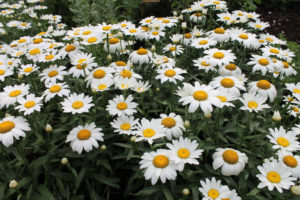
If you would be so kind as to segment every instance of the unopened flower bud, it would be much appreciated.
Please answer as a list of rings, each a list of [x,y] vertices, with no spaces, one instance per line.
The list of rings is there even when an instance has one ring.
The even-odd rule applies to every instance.
[[[156,88],[156,91],[160,91],[160,88]]]
[[[294,195],[299,196],[300,194],[300,187],[298,184],[297,186],[293,186],[291,187],[291,191]]]
[[[202,12],[202,14],[205,14],[203,15],[207,14],[208,9],[204,9],[203,7]]]
[[[279,111],[275,111],[272,117],[272,120],[276,122],[280,122],[281,120],[282,119],[280,114]]]
[[[41,25],[40,21],[37,25],[38,26],[40,27]]]
[[[107,149],[106,145],[103,145],[99,148],[103,151],[105,151]]]
[[[97,90],[93,87],[91,87],[91,92],[94,94],[98,93],[97,92]]]
[[[181,20],[183,20],[183,15],[180,15],[179,18]]]
[[[66,165],[68,163],[68,159],[65,157],[64,156],[61,160],[61,164],[64,165]]]
[[[15,180],[11,180],[9,184],[9,188],[12,189],[13,189],[17,188],[18,184],[19,183]]]
[[[190,123],[187,119],[184,123],[184,127],[187,128],[191,127],[190,126]]]
[[[203,115],[207,118],[211,118],[212,116],[211,112],[207,111],[209,112],[207,112]]]
[[[187,27],[187,23],[186,22],[182,22],[181,26],[182,24],[182,28],[184,31]]]
[[[7,114],[6,112],[5,117],[7,117],[11,116],[8,112]]]
[[[182,190],[182,194],[186,196],[188,196],[190,194],[190,190],[186,188]]]
[[[51,125],[49,124],[47,124],[45,128],[45,131],[48,133],[52,132],[53,129]]]
[[[134,141],[138,138],[136,136],[132,136],[130,139],[131,142],[136,142]]]
[[[112,60],[112,56],[109,54],[106,59],[109,61],[111,61]]]
[[[156,50],[156,49],[155,45],[152,45],[151,48],[151,52],[155,52]]]
[[[177,11],[173,11],[173,16],[177,16]]]
[[[23,74],[19,73],[18,74],[18,79],[22,79],[23,78]]]

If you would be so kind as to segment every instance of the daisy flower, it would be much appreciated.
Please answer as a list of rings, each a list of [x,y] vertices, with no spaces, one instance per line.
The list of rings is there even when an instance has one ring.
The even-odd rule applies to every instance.
[[[300,112],[300,107],[296,105],[289,105],[288,108],[288,114],[292,115],[294,117],[299,117],[300,115],[299,116]],[[298,101],[296,101],[294,102],[300,104]]]
[[[281,189],[289,189],[290,187],[296,183],[292,182],[296,180],[296,178],[292,177],[290,172],[286,170],[286,168],[280,163],[279,163],[275,160],[271,161],[267,159],[263,166],[259,166],[257,167],[260,173],[256,175],[260,182],[257,188],[261,188],[268,187],[268,190],[273,191],[274,187],[275,188],[281,193],[284,191]]]
[[[270,100],[270,102],[274,102],[273,101],[277,95],[277,91],[274,85],[269,82],[270,81],[264,80],[260,80],[258,81],[250,82],[249,85],[249,93],[256,93],[263,97],[271,99]]]
[[[262,51],[264,56],[270,57],[271,56],[277,56],[279,58],[283,58],[285,57],[281,55],[282,50],[281,49],[269,46],[265,46],[267,47],[261,48],[261,52]]]
[[[219,71],[218,71],[221,76],[235,76],[242,73],[241,69],[233,63],[229,63],[228,65],[224,65],[219,68]]]
[[[163,52],[166,53],[170,53],[171,55],[175,57],[177,55],[181,55],[183,52],[183,47],[180,45],[171,44],[167,44],[163,49]]]
[[[131,67],[123,68],[124,67],[120,68],[119,68],[114,71],[116,72],[115,76],[120,78],[129,79],[140,79],[143,77],[139,75],[140,74],[135,73]]]
[[[232,50],[222,50],[215,48],[211,48],[213,49],[205,50],[204,52],[207,56],[204,57],[209,59],[211,64],[215,66],[218,65],[218,66],[227,65],[231,62],[235,62],[233,61],[237,58],[236,57],[231,51]]]
[[[298,178],[300,178],[300,156],[296,155],[293,155],[293,153],[286,151],[279,151],[277,152],[278,156],[278,161],[284,165],[287,169],[287,170],[291,172],[293,177]]]
[[[145,81],[147,82],[140,81],[137,81],[131,89],[136,92],[138,93],[142,93],[148,90],[151,86],[150,84],[149,86],[149,82]]]
[[[216,152],[213,155],[213,169],[216,170],[221,167],[221,169],[222,175],[227,176],[238,175],[244,170],[245,166],[248,161],[248,156],[247,158],[246,154],[240,152],[234,149],[228,148],[222,149],[224,148],[217,148]]]
[[[218,18],[217,21],[219,21],[223,22],[228,25],[229,25],[236,22],[237,18],[238,17],[234,14],[232,14],[228,12],[227,13],[223,13],[217,14]]]
[[[191,14],[189,18],[192,22],[197,23],[202,20],[202,19],[204,16],[201,12],[197,12],[192,14]]]
[[[182,119],[180,115],[176,115],[175,113],[171,113],[168,115],[164,114],[160,114],[161,122],[161,123],[165,128],[166,132],[165,133],[168,140],[171,140],[172,138],[173,137],[178,138],[178,137],[183,135],[183,133],[185,130],[184,124]]]
[[[285,85],[287,89],[287,90],[291,91],[293,96],[296,97],[300,102],[300,82],[295,83],[297,84],[293,83],[286,83]]]
[[[134,102],[133,103],[133,99],[132,95],[130,95],[125,99],[126,98],[122,95],[117,95],[113,100],[109,100],[108,104],[106,108],[110,115],[116,115],[120,116],[123,115],[127,115],[129,116],[137,112],[136,108],[138,104]]]
[[[279,70],[281,71],[279,72],[286,76],[295,75],[297,74],[297,71],[287,62],[283,61],[281,62],[282,64]]]
[[[221,181],[219,180],[217,181],[214,176],[210,181],[208,178],[204,181],[200,180],[201,187],[199,187],[199,191],[201,192],[204,197],[203,196],[202,200],[221,200],[223,199],[230,194],[230,190],[229,190],[228,186],[221,185]]]
[[[35,71],[36,71],[40,68],[33,64],[28,64],[26,65],[21,65],[20,70],[19,68],[19,73],[23,75],[28,75]]]
[[[160,138],[165,137],[165,133],[166,131],[164,127],[161,123],[161,120],[155,119],[153,119],[150,121],[144,118],[141,120],[141,124],[140,122],[137,127],[137,131],[135,133],[137,136],[136,142],[142,141],[146,141],[150,144],[154,143],[153,142],[153,140]]]
[[[200,83],[196,82],[195,83],[195,87],[190,84],[186,84],[182,89],[186,95],[182,96],[181,95],[178,91],[178,95],[182,97],[179,99],[179,102],[182,102],[184,106],[185,105],[189,104],[189,109],[187,110],[191,113],[195,112],[200,106],[201,110],[205,113],[214,111],[212,105],[220,107],[219,99],[216,97],[218,93],[211,86],[207,85],[200,85]]]
[[[252,55],[249,62],[246,64],[254,66],[253,67],[252,70],[252,72],[259,71],[261,71],[262,75],[266,75],[267,71],[268,72],[274,71],[274,64],[271,58],[263,56],[256,55]]]
[[[151,180],[152,185],[156,184],[159,178],[163,184],[164,183],[168,180],[175,180],[177,175],[176,171],[177,167],[177,166],[172,159],[171,161],[170,155],[170,151],[161,149],[159,149],[155,152],[145,152],[141,158],[142,159],[139,164],[141,169],[146,169],[144,173],[145,179],[148,180],[152,179]]]
[[[257,95],[253,93],[244,93],[242,98],[239,98],[239,99],[244,105],[241,107],[239,108],[242,110],[248,110],[250,112],[254,111],[255,112],[262,111],[263,109],[270,108],[270,106],[266,104],[263,103],[265,103],[267,99],[265,97],[258,95]]]
[[[158,69],[157,72],[160,75],[158,75],[154,78],[161,81],[161,83],[167,82],[166,81],[176,84],[178,82],[176,82],[177,80],[181,81],[185,78],[184,77],[180,75],[183,74],[187,73],[186,70],[184,70],[180,68],[167,67],[163,69]]]
[[[161,40],[159,39],[165,36],[165,32],[156,30],[154,30],[150,32],[149,31],[146,37],[146,39],[150,40],[153,39],[157,41]]]
[[[197,160],[202,154],[203,150],[199,149],[196,148],[198,148],[198,144],[195,140],[191,141],[190,139],[180,137],[179,140],[172,140],[172,144],[167,142],[166,146],[170,149],[171,153],[171,158],[178,166],[178,170],[183,172],[184,166],[186,163],[190,164],[199,165],[199,163]]]
[[[231,39],[237,41],[247,48],[254,49],[258,49],[260,46],[260,44],[255,34],[249,33],[242,29],[236,28],[234,28],[230,30],[230,35]]]
[[[67,137],[66,142],[71,142],[70,144],[73,151],[77,152],[81,154],[83,149],[87,152],[92,151],[93,147],[98,148],[99,146],[97,141],[104,141],[103,137],[104,135],[101,131],[103,130],[102,129],[96,127],[95,123],[89,123],[91,124],[86,124],[83,126],[80,125],[76,127],[71,130]]]
[[[273,129],[269,128],[270,134],[266,136],[271,140],[269,141],[273,144],[272,148],[277,150],[277,149],[290,152],[294,152],[300,150],[300,144],[297,140],[297,136],[290,132],[286,132],[286,131],[281,125],[279,129],[275,128]]]
[[[129,58],[132,63],[135,63],[141,65],[145,63],[146,63],[146,64],[151,62],[152,58],[152,52],[146,49],[142,48],[141,48],[137,50],[132,52],[131,54],[130,52]]]
[[[23,117],[17,116],[19,117],[9,116],[0,120],[0,140],[4,146],[8,147],[13,144],[13,140],[14,138],[18,140],[19,140],[19,137],[25,137],[25,132],[23,131],[30,131],[31,129],[26,119]]]
[[[62,102],[61,103],[63,111],[63,112],[75,114],[76,113],[82,113],[89,112],[89,109],[94,106],[93,102],[92,104],[93,98],[89,96],[85,96],[83,93],[79,94],[73,93],[75,94],[71,94]]]
[[[126,43],[124,41],[117,38],[111,38],[107,41],[109,42],[105,41],[104,45],[104,49],[106,52],[113,53],[121,52],[121,51],[126,49]]]
[[[135,87],[137,81],[135,79],[131,79],[120,77],[116,77],[115,79],[114,77],[115,87],[118,89],[123,90],[127,90],[132,88]]]
[[[120,134],[133,135],[135,130],[138,123],[138,119],[134,119],[134,117],[133,116],[129,116],[123,115],[121,116],[120,116],[112,122],[110,123],[113,128],[114,128],[114,132],[116,132]]]
[[[51,99],[56,96],[56,95],[61,97],[65,96],[69,96],[70,92],[69,88],[68,87],[65,83],[59,83],[51,82],[46,85],[46,89],[47,88],[44,92],[42,96],[45,100],[45,102],[49,101]]]
[[[112,79],[113,77],[113,73],[116,71],[111,67],[106,67],[102,66],[104,67],[98,67],[93,70],[90,72],[88,72],[88,74],[85,80],[86,80],[87,84],[88,85],[92,84],[95,81],[101,80],[106,81],[108,79]]]
[[[210,36],[209,34],[209,37],[214,39],[215,40],[219,42],[223,42],[228,41],[230,37],[229,35],[229,31],[224,29],[225,28],[220,27],[215,29],[214,30],[209,32]]]
[[[196,38],[191,41],[191,46],[197,49],[207,49],[217,44],[217,41],[216,41],[211,38],[206,37],[204,38]]]
[[[48,84],[50,82],[57,82],[57,80],[63,81],[63,76],[67,75],[67,72],[65,71],[63,71],[67,68],[64,66],[50,65],[50,67],[42,71],[39,76],[41,76],[41,81],[44,81],[45,84]]]
[[[198,58],[197,60],[193,60],[194,66],[198,67],[199,70],[205,70],[206,73],[210,71],[217,71],[217,70],[214,66],[210,64],[210,59],[208,58]]]
[[[240,90],[246,91],[245,90],[244,83],[237,78],[233,76],[220,76],[215,78],[208,84],[211,85],[213,88],[217,88],[218,90],[222,90],[227,92],[233,95],[234,96],[239,97],[240,95]]]
[[[25,97],[22,97],[18,99],[18,102],[20,105],[14,108],[20,111],[24,112],[24,115],[28,115],[34,112],[35,111],[40,111],[42,104],[43,97],[35,97],[35,95],[33,94],[29,94]]]
[[[263,22],[259,20],[258,20],[254,22],[250,22],[249,21],[248,26],[257,30],[263,30],[269,27],[270,26],[268,22]]]
[[[233,94],[230,93],[223,90],[217,90],[218,94],[216,97],[220,100],[220,107],[223,108],[224,106],[235,107],[235,105],[230,102],[233,101],[237,99],[238,99],[238,97],[233,95]]]
[[[5,66],[1,66],[0,64],[0,82],[4,82],[5,78],[14,74],[14,73],[12,69]]]
[[[109,89],[113,84],[114,86],[114,80],[112,79],[106,78],[108,79],[96,79],[92,81],[91,87],[92,91],[98,91],[102,92],[108,90],[109,90]]]
[[[6,86],[2,89],[5,91],[1,92],[0,93],[0,100],[1,98],[0,104],[0,108],[7,107],[11,106],[9,105],[14,105],[17,101],[17,99],[29,93],[29,90],[30,86],[26,84],[22,83],[21,85],[7,86]]]

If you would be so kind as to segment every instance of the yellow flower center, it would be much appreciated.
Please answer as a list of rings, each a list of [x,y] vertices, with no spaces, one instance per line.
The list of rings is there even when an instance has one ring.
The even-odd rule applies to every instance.
[[[5,74],[5,70],[0,69],[0,75],[4,75]]]
[[[239,157],[236,151],[232,150],[225,150],[222,156],[223,156],[224,161],[230,164],[235,164],[239,161]]]
[[[101,85],[98,85],[98,89],[101,90],[103,90],[107,88],[107,85],[103,84],[99,84]]]
[[[225,55],[223,54],[225,53],[219,52],[215,52],[213,55],[214,58],[219,59],[223,59]]]
[[[215,199],[220,195],[218,191],[219,190],[214,189],[210,189],[208,192],[208,196],[213,199]]]
[[[279,52],[279,50],[278,49],[272,48],[271,50],[270,48],[270,53],[278,54]]]
[[[55,56],[51,54],[44,57],[46,58],[44,59],[48,60],[52,60],[54,57]]]
[[[199,17],[203,16],[202,15],[202,13],[201,13],[197,12],[199,13],[194,13],[194,16]]]
[[[186,39],[189,39],[193,36],[189,33],[186,33],[185,36]]]
[[[159,155],[157,156],[153,159],[153,163],[155,167],[160,168],[166,168],[164,167],[168,166],[169,162],[169,160],[167,156],[163,155]]]
[[[171,77],[172,77],[176,75],[176,72],[174,70],[170,69],[168,70],[166,70],[164,74],[166,75],[164,76]]]
[[[226,69],[232,71],[236,70],[237,68],[237,67],[234,63],[230,63],[230,64],[225,66]]]
[[[161,124],[168,128],[171,128],[175,126],[176,125],[176,121],[172,118],[171,117],[167,117],[163,119]]]
[[[26,39],[22,39],[18,40],[18,43],[23,43],[27,41]]]
[[[93,74],[93,77],[99,79],[103,78],[104,76],[105,78],[106,72],[104,70],[98,69],[100,70],[96,70]]]
[[[169,48],[169,51],[176,51],[176,47],[173,46]]]
[[[137,54],[140,55],[145,55],[149,52],[145,49],[143,48],[141,48],[137,50]]]
[[[33,49],[29,51],[29,54],[32,55],[36,55],[41,53],[41,51],[37,48],[35,49]]]
[[[264,43],[264,40],[260,39],[259,40],[260,43]]]
[[[66,52],[70,52],[75,50],[76,49],[75,46],[71,45],[67,45],[65,49]]]
[[[75,109],[79,109],[84,106],[84,103],[81,101],[75,101],[74,103],[73,101],[72,107]]]
[[[213,4],[219,5],[221,3],[218,1],[213,1]]]
[[[122,61],[119,61],[115,62],[117,66],[126,66],[126,63]]]
[[[128,123],[123,123],[123,125],[122,123],[120,127],[122,130],[126,130],[126,131],[130,129],[131,127],[132,126]]]
[[[143,131],[143,136],[149,138],[155,135],[155,131],[153,129],[149,128],[148,128],[144,130]]]
[[[225,32],[226,31],[222,28],[216,28],[214,31],[214,33],[219,34],[224,34]]]
[[[101,30],[107,31],[111,29],[113,27],[109,26],[105,26],[101,28],[103,29]]]
[[[260,80],[257,82],[257,86],[258,88],[267,90],[267,89],[271,88],[271,83],[269,81],[265,80]]]
[[[156,31],[152,32],[152,35],[156,35],[160,34]]]
[[[193,94],[193,98],[199,101],[202,101],[207,99],[208,97],[208,96],[207,92],[206,92],[202,90],[197,90],[199,91],[195,91]]]
[[[92,37],[88,38],[87,42],[89,43],[93,43],[97,42],[98,39],[95,37]]]
[[[258,60],[258,62],[260,65],[265,66],[269,64],[269,61],[267,60],[268,59],[262,58]]]
[[[132,72],[128,70],[124,70],[119,74],[124,78],[131,78],[132,74]]]
[[[166,19],[161,22],[165,23],[170,23],[170,20],[168,19]]]
[[[258,103],[254,101],[249,101],[248,103],[248,107],[251,109],[256,108],[258,107]]]
[[[51,70],[48,74],[49,77],[53,77],[57,75],[58,75],[58,71],[54,70],[52,72]]]
[[[42,40],[44,39],[38,38],[36,39],[34,39],[33,42],[34,44],[38,44],[44,41]]]
[[[129,32],[132,33],[136,33],[138,31],[135,29],[130,29]]]
[[[223,96],[217,96],[217,98],[219,98],[221,102],[227,102],[227,97]]]
[[[289,68],[289,63],[285,62],[283,62],[284,66],[284,68]]]
[[[15,127],[15,123],[11,121],[4,121],[0,123],[0,133],[6,133],[13,129]]]
[[[224,20],[231,20],[231,18],[227,16],[223,17]]]
[[[125,102],[121,102],[117,104],[117,108],[120,110],[124,110],[127,109],[127,104]]]
[[[21,90],[15,90],[9,93],[10,98],[11,97],[16,97],[20,95],[21,94]]]
[[[46,32],[41,32],[37,34],[40,36],[46,34]]]
[[[294,168],[298,166],[298,163],[294,156],[286,155],[288,156],[284,156],[283,161],[286,165],[292,168]]]
[[[277,139],[277,143],[282,146],[284,147],[288,147],[290,144],[290,143],[286,138],[282,137],[278,137]]]
[[[230,88],[234,86],[235,84],[233,80],[229,78],[223,78],[220,83],[221,83],[222,86],[226,88]]]
[[[269,42],[273,42],[274,40],[272,38],[268,37],[265,39]]]
[[[189,150],[185,148],[182,148],[178,150],[177,153],[178,157],[183,158],[181,159],[185,159],[189,157],[190,155],[190,151]]]
[[[77,138],[80,140],[86,140],[90,138],[91,136],[91,131],[90,131],[86,129],[83,129],[79,131],[77,135]]]
[[[109,44],[115,44],[119,43],[119,39],[117,38],[112,38],[110,39],[109,40]]]
[[[300,94],[300,89],[295,88],[293,91],[295,93]]]
[[[88,30],[86,32],[85,30],[82,34],[84,35],[88,35],[92,33],[92,31]]]
[[[258,28],[262,28],[262,25],[256,24],[255,27]]]
[[[278,173],[274,171],[271,171],[267,173],[267,178],[270,182],[275,183],[279,183],[281,181],[281,177],[279,173],[278,175]]]
[[[205,61],[203,61],[202,60],[201,65],[205,67],[210,66],[210,64]]]
[[[30,108],[35,106],[36,102],[35,104],[35,101],[28,101],[23,105],[27,108]]]
[[[299,108],[298,107],[294,107],[293,110],[294,112],[298,113],[299,112]]]
[[[253,18],[255,16],[251,15],[245,15],[249,18]]]
[[[240,34],[239,37],[240,38],[245,40],[248,39],[248,35],[246,34]]]
[[[145,20],[146,23],[149,23],[153,20],[150,19]]]
[[[76,66],[77,69],[82,69],[86,67],[88,65],[86,64],[82,64],[84,65],[78,64]]]
[[[204,45],[208,43],[208,41],[206,40],[200,40],[199,43],[199,45]]]
[[[51,86],[49,89],[50,92],[52,93],[56,93],[60,91],[61,89],[62,88],[58,85],[53,85],[55,86]]]

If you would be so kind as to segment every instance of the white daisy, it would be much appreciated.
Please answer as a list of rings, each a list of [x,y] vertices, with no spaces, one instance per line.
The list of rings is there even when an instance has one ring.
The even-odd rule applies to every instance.
[[[194,64],[194,66],[198,67],[199,70],[205,70],[206,73],[210,71],[217,71],[217,70],[214,66],[210,64],[210,59],[208,58],[198,58],[197,60],[193,60]]]
[[[214,88],[217,88],[218,90],[222,90],[227,92],[233,95],[234,96],[239,97],[240,95],[240,90],[245,91],[244,83],[237,78],[233,76],[220,76],[215,78],[208,84],[210,85]]]
[[[171,44],[167,44],[163,49],[164,54],[165,53],[169,53],[173,56],[176,57],[174,56],[181,55],[183,52],[183,47],[180,45]]]
[[[79,94],[73,93],[75,94],[71,94],[67,97],[65,99],[61,104],[62,106],[63,112],[75,114],[76,113],[82,113],[89,112],[89,109],[94,106],[93,102],[92,104],[93,98],[89,96],[85,96],[83,93]]]
[[[257,55],[252,55],[252,56],[247,64],[249,65],[253,65],[252,72],[259,71],[261,71],[262,75],[266,75],[267,71],[268,72],[274,71],[274,65],[272,59],[268,57]]]
[[[51,82],[46,85],[46,89],[47,88],[44,92],[42,96],[45,100],[46,103],[48,101],[57,95],[61,97],[65,96],[69,96],[70,92],[68,85],[67,85],[64,83],[59,83]]]
[[[129,58],[132,63],[135,63],[141,65],[145,63],[146,63],[146,64],[151,62],[152,56],[152,52],[146,49],[142,48],[141,48],[137,50],[132,52],[131,54],[130,52]]]
[[[262,109],[270,108],[270,106],[266,104],[263,103],[265,103],[267,99],[265,97],[258,95],[257,95],[253,93],[244,93],[242,97],[238,99],[244,104],[242,107],[239,108],[242,110],[248,110],[250,112],[254,111],[256,112],[264,110]]]
[[[233,63],[229,63],[228,65],[224,65],[219,68],[219,71],[218,71],[221,76],[235,76],[242,73],[241,69]]]
[[[137,112],[136,108],[138,104],[134,102],[133,103],[133,99],[132,95],[130,95],[125,99],[126,98],[122,95],[117,95],[114,99],[110,100],[109,101],[107,106],[106,109],[109,113],[111,115],[116,115],[120,116],[123,115],[127,115],[129,116]]]
[[[0,104],[0,108],[4,107],[9,107],[10,105],[14,105],[17,101],[17,99],[29,93],[29,90],[30,86],[26,84],[22,83],[21,85],[7,86],[6,85],[3,89],[3,92],[0,92],[0,100],[1,98]]]
[[[210,181],[208,178],[204,181],[200,180],[201,187],[199,187],[199,191],[201,192],[204,197],[203,196],[202,200],[221,200],[223,199],[230,194],[230,191],[228,187],[223,185],[221,185],[221,181],[219,180],[217,181],[214,176]]]
[[[50,65],[50,67],[42,71],[43,72],[38,75],[42,77],[41,80],[42,82],[43,80],[45,84],[48,84],[50,82],[57,82],[57,80],[63,81],[63,76],[67,75],[67,72],[65,71],[63,71],[67,68],[64,66]]]
[[[104,135],[101,131],[103,130],[102,129],[96,127],[95,123],[90,123],[92,124],[86,124],[83,126],[80,125],[76,127],[71,130],[67,137],[66,142],[71,142],[71,146],[72,150],[78,152],[80,155],[83,149],[87,152],[92,151],[93,147],[98,148],[99,146],[97,140],[100,141],[104,141],[103,137]]]
[[[134,117],[133,116],[129,116],[123,115],[121,116],[120,116],[112,122],[110,123],[113,128],[114,128],[114,132],[116,132],[120,134],[133,135],[135,130],[138,123],[138,119],[134,119]]]
[[[180,74],[184,74],[187,73],[186,70],[180,69],[182,68],[171,67],[167,67],[165,68],[156,70],[159,75],[158,75],[154,78],[157,79],[161,81],[161,83],[167,82],[171,82],[172,83],[177,84],[177,80],[181,81],[185,78]]]
[[[35,111],[40,111],[42,104],[43,97],[35,97],[35,95],[33,94],[29,94],[25,97],[22,97],[18,99],[18,102],[20,105],[14,108],[20,111],[24,112],[24,115],[28,115],[34,112]]]
[[[164,114],[160,114],[161,122],[161,123],[165,128],[165,133],[168,140],[171,140],[173,136],[174,137],[177,138],[183,135],[183,133],[185,130],[184,124],[182,119],[180,115],[176,115],[175,113],[171,113],[168,115]]]
[[[271,99],[270,100],[270,102],[274,102],[273,101],[277,95],[277,91],[274,85],[269,82],[270,81],[264,80],[260,80],[258,81],[254,81],[249,83],[249,93],[256,93],[263,97]]]
[[[284,165],[287,169],[287,170],[291,172],[293,177],[298,178],[300,178],[300,156],[296,155],[293,155],[293,153],[286,151],[279,151],[277,152],[278,156],[278,161]]]
[[[153,142],[153,140],[160,138],[165,137],[165,133],[166,131],[164,127],[161,123],[161,121],[157,119],[153,119],[150,121],[144,118],[140,121],[142,122],[138,124],[137,130],[135,133],[137,136],[136,142],[142,141],[146,141],[150,144],[154,143]]]
[[[233,61],[237,58],[236,57],[231,51],[232,50],[222,50],[215,48],[211,48],[213,49],[206,50],[205,49],[204,54],[208,54],[204,57],[207,58],[210,60],[210,64],[215,65],[221,66],[223,65],[227,65],[231,62],[235,62]]]

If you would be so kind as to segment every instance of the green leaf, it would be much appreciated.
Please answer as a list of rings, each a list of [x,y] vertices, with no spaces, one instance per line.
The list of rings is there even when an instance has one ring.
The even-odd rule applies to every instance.
[[[197,186],[193,186],[192,189],[193,200],[199,200],[199,191]]]
[[[120,188],[118,184],[117,183],[119,180],[116,178],[109,178],[104,176],[100,174],[93,174],[93,178],[97,181],[104,184],[118,189]]]
[[[161,190],[160,187],[161,186],[152,186],[144,188],[138,192],[133,195],[137,196],[148,196],[153,194]]]
[[[166,198],[166,200],[174,200],[174,199],[170,191],[167,187],[163,187],[162,190]]]
[[[256,188],[254,188],[254,189],[250,191],[247,195],[248,196],[253,196],[257,195],[260,191],[260,189]]]
[[[76,179],[75,183],[75,187],[76,189],[79,188],[80,184],[84,177],[86,172],[86,168],[84,167],[83,167],[80,172]]]
[[[38,185],[37,191],[42,195],[45,200],[55,200],[54,196],[52,195],[50,191],[45,187],[47,186],[41,185],[39,187]]]

